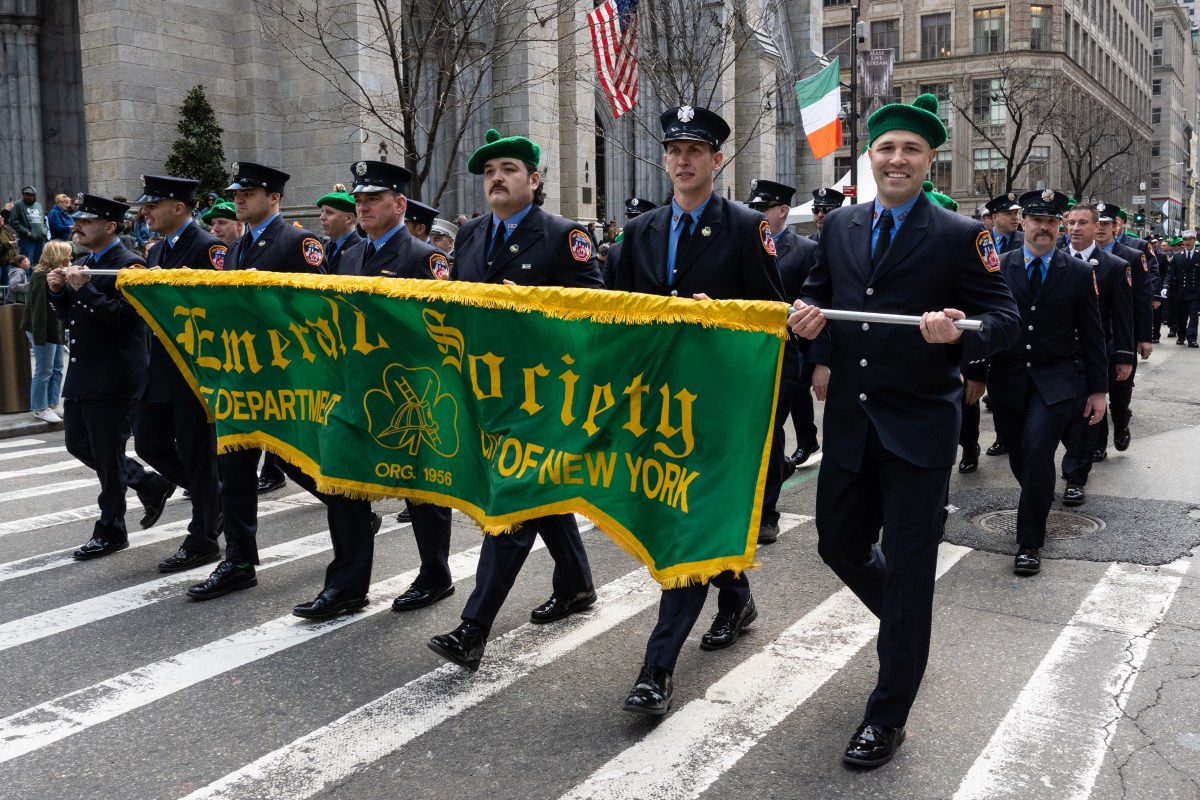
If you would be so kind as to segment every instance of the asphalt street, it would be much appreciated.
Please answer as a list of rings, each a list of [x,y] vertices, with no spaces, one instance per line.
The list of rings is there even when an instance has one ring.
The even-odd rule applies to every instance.
[[[1019,579],[1010,571],[1016,540],[995,523],[1019,496],[1005,459],[983,456],[978,473],[952,478],[950,515],[940,560],[932,657],[904,742],[893,762],[873,771],[845,768],[839,758],[875,680],[874,619],[817,558],[814,506],[818,462],[807,465],[785,487],[781,540],[759,550],[760,567],[750,575],[759,619],[728,651],[700,651],[708,614],[693,632],[676,669],[674,711],[654,722],[621,710],[657,614],[657,588],[639,565],[593,528],[583,533],[601,599],[590,611],[548,626],[529,625],[528,611],[549,597],[551,561],[544,548],[533,552],[495,626],[481,670],[473,675],[440,660],[424,643],[454,628],[473,583],[481,533],[456,514],[452,547],[457,593],[431,608],[398,616],[389,604],[412,581],[418,561],[410,529],[394,520],[400,502],[378,503],[386,518],[377,540],[370,607],[318,625],[290,616],[292,606],[317,594],[330,554],[324,508],[291,483],[261,500],[259,586],[206,603],[190,602],[183,591],[209,571],[161,576],[154,565],[177,548],[187,521],[187,502],[176,494],[159,524],[142,532],[136,502],[130,507],[131,548],[95,562],[75,563],[69,553],[88,539],[96,516],[94,476],[65,453],[61,430],[25,432],[0,445],[0,798],[359,798],[935,798],[1099,799],[1200,797],[1200,576],[1189,569],[1200,534],[1200,352],[1166,343],[1137,372],[1131,449],[1094,466],[1085,505],[1060,518],[1039,576]],[[990,415],[984,413],[982,445],[992,442]]]

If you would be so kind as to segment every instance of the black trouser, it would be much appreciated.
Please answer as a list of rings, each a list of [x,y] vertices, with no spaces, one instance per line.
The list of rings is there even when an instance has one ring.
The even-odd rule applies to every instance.
[[[261,452],[258,448],[232,451],[218,456],[221,477],[220,490],[226,545],[226,560],[238,563],[259,564],[256,536],[258,499],[257,490],[257,470]]]
[[[1200,298],[1193,298],[1182,303],[1184,307],[1181,314],[1178,335],[1182,338],[1186,334],[1186,338],[1189,343],[1196,343],[1198,335],[1198,322],[1200,322]]]
[[[962,449],[964,458],[967,454],[974,454],[979,445],[979,436],[981,416],[980,401],[968,405],[965,399],[965,389],[961,405],[962,411],[958,444]]]
[[[111,542],[125,542],[128,538],[125,519],[127,487],[132,488],[141,496],[150,497],[166,488],[166,479],[159,475],[146,472],[138,462],[125,455],[125,448],[131,433],[129,400],[68,400],[64,401],[64,442],[67,452],[97,473],[101,490],[97,499],[101,514],[94,526],[93,537]]]
[[[451,585],[452,577],[448,562],[451,537],[451,509],[427,503],[413,503],[406,500],[406,506],[410,514],[412,528],[421,563],[419,573],[412,585],[427,592],[441,590]]]
[[[311,478],[297,467],[278,458],[277,463],[284,474],[323,503],[326,508],[334,558],[327,567],[324,588],[342,590],[354,596],[365,596],[369,588],[373,559],[374,537],[371,531],[372,509],[369,501],[320,492]]]
[[[1086,375],[1081,365],[1077,364],[1076,381],[1076,393],[1071,414],[1061,440],[1066,448],[1062,461],[1062,473],[1069,484],[1086,485],[1093,464],[1092,455],[1097,448],[1098,425],[1090,425],[1083,416],[1088,396]]]
[[[171,402],[138,402],[133,421],[135,448],[138,455],[168,480],[189,490],[192,513],[187,536],[181,546],[193,552],[208,553],[219,551],[220,486],[217,471],[215,427],[207,421],[204,410],[197,399],[189,399]]]
[[[680,651],[701,613],[708,593],[709,583],[702,583],[661,591],[658,621],[648,641],[645,657],[645,663],[673,672]],[[743,608],[751,597],[750,586],[745,574],[736,577],[729,571],[718,574],[710,580],[719,589],[718,600],[718,613],[725,616]]]
[[[1047,516],[1054,499],[1056,478],[1054,455],[1068,425],[1076,403],[1074,398],[1047,405],[1031,379],[1028,384],[1024,409],[997,402],[993,404],[993,414],[997,428],[1008,446],[1010,468],[1021,487],[1017,520],[1017,540],[1020,547],[1040,548],[1044,546]]]
[[[1161,300],[1159,306],[1153,310],[1152,324],[1153,326],[1153,339],[1157,340],[1161,338],[1161,327],[1164,322],[1169,319],[1169,300]]]
[[[781,376],[776,408],[774,431],[765,484],[761,518],[761,524],[777,525],[780,517],[777,505],[784,479],[786,451],[785,426],[788,412],[791,407],[791,397],[796,387],[795,376]]]
[[[553,594],[565,601],[592,588],[593,583],[586,553],[573,515],[565,514],[537,518],[524,523],[514,532],[497,535],[485,535],[476,574],[476,585],[462,613],[462,620],[477,623],[488,633],[534,543],[534,537],[540,534],[555,563],[552,580]]]
[[[1109,400],[1108,412],[1100,423],[1093,427],[1097,428],[1095,449],[1106,449],[1109,441],[1109,419],[1111,416],[1113,429],[1119,434],[1128,428],[1132,416],[1131,403],[1137,366],[1136,360],[1132,365],[1132,369],[1128,379],[1124,381],[1118,381],[1116,377],[1117,362],[1110,356],[1109,366],[1108,391]]]
[[[802,363],[799,379],[794,388],[791,395],[790,410],[791,418],[796,437],[798,447],[814,447],[818,444],[817,439],[817,428],[815,424],[814,401],[811,390],[811,382],[814,365],[805,358]]]
[[[1174,296],[1179,290],[1172,292],[1173,297],[1169,302],[1169,310],[1168,321],[1169,329],[1174,331],[1176,336],[1181,339],[1185,338],[1188,306],[1188,301]]]
[[[818,480],[816,515],[819,555],[880,621],[877,649],[880,664],[877,684],[866,705],[864,722],[890,727],[904,726],[919,688],[928,661],[938,546],[942,536],[945,501],[950,474],[950,467],[928,468],[917,466],[884,449],[874,425],[870,425],[861,467],[855,472],[826,457],[821,464]]]
[[[278,481],[283,480],[286,471],[283,459],[268,451],[264,457],[261,471],[258,476],[264,480]]]

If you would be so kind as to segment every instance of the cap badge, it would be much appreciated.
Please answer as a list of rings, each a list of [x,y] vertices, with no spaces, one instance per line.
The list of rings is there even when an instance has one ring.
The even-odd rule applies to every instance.
[[[684,106],[681,106],[677,112],[677,117],[679,121],[686,123],[691,121],[694,117],[694,109],[689,104]]]
[[[235,175],[240,173],[240,166],[239,162],[233,162],[231,165],[231,170]]]
[[[1054,190],[1048,190],[1043,191],[1041,195],[1042,200],[1046,202],[1051,202],[1054,198]]]
[[[1098,203],[1096,207],[1098,212],[1104,212],[1106,209],[1106,204],[1102,203]]]
[[[1017,198],[1016,197],[1015,193],[1010,193],[1006,196],[1009,201],[1015,202]]]
[[[81,203],[84,201],[84,194],[81,192],[76,194],[76,202]]]
[[[757,179],[753,179],[750,184],[750,188],[752,192],[756,190],[757,189],[758,181]]]
[[[631,205],[636,208],[639,204],[639,200],[638,198],[634,198],[631,201]]]
[[[820,188],[818,192],[818,196],[823,198],[826,197],[827,193],[827,189],[823,188]]]
[[[367,166],[364,161],[360,161],[355,164],[354,168],[355,174],[361,177],[366,175],[367,171]]]

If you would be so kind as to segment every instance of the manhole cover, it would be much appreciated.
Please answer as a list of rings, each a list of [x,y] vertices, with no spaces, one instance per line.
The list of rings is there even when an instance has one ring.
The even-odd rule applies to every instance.
[[[1051,510],[1048,515],[1046,533],[1048,539],[1070,539],[1079,538],[1097,532],[1105,527],[1105,521],[1087,514],[1055,510]],[[1017,530],[1017,510],[1002,510],[987,513],[975,518],[974,523],[984,530],[993,533],[1016,537]]]

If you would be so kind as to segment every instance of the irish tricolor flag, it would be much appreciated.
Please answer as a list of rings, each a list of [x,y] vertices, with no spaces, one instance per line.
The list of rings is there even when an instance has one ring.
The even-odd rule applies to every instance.
[[[829,65],[812,77],[798,81],[795,87],[802,117],[804,130],[815,158],[820,159],[832,153],[842,146],[842,125],[838,115],[841,107],[839,60],[835,57]]]

